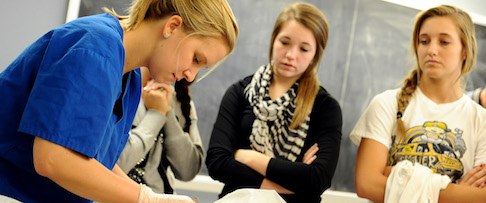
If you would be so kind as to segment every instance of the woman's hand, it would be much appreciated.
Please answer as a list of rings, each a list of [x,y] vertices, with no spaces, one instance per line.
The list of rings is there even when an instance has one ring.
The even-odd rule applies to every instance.
[[[304,155],[303,160],[302,162],[309,165],[318,157],[315,155],[319,149],[317,143],[316,143],[309,148]]]
[[[147,83],[142,92],[142,100],[144,101],[146,109],[153,109],[158,111],[167,116],[167,112],[171,110],[171,101],[173,93],[173,88],[169,85],[162,83],[158,83],[152,80]]]
[[[486,165],[482,164],[480,165],[475,167],[469,171],[468,172],[460,181],[459,184],[466,185],[468,185],[480,188],[485,188],[486,186]]]
[[[183,195],[162,194],[157,193],[153,192],[151,188],[150,188],[145,185],[141,184],[141,188],[139,198],[137,202],[138,203],[195,203],[194,200],[187,196]]]

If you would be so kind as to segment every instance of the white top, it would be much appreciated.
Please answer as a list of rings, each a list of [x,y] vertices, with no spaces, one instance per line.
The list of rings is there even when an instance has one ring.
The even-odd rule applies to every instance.
[[[390,150],[391,157],[388,164],[392,165],[401,160],[408,160],[425,165],[439,173],[451,175],[454,171],[463,169],[463,175],[475,166],[486,163],[486,110],[465,95],[456,101],[444,104],[437,104],[428,98],[418,88],[413,94],[403,115],[402,119],[406,129],[405,144],[397,147],[392,144],[396,134],[397,94],[400,89],[388,90],[374,97],[351,133],[349,138],[358,146],[362,138],[372,139],[381,143]],[[460,157],[459,163],[456,157]],[[398,138],[395,143],[399,142]]]

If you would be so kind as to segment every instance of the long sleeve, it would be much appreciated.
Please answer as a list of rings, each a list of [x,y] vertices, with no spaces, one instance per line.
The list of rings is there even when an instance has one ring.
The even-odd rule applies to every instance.
[[[127,173],[151,150],[155,143],[154,140],[158,136],[160,131],[165,124],[167,119],[163,114],[155,110],[146,110],[142,101],[137,112],[136,119],[139,118],[141,119],[137,126],[130,131],[130,135],[126,145],[117,163],[124,172]]]
[[[310,127],[304,147],[301,154],[296,162],[292,162],[287,160],[273,158],[269,163],[266,174],[267,178],[292,191],[299,195],[312,196],[317,197],[328,188],[331,186],[331,181],[337,165],[339,155],[340,147],[342,124],[342,116],[341,109],[337,101],[326,92],[322,88],[316,99],[311,117]],[[313,163],[309,165],[302,163],[302,156],[313,143],[318,143],[319,150],[316,154],[317,158]]]
[[[176,178],[183,181],[188,181],[194,178],[200,172],[204,157],[204,152],[197,124],[197,114],[193,102],[190,103],[191,107],[190,120],[191,118],[190,133],[184,132],[181,126],[186,122],[180,110],[180,104],[173,99],[173,104],[178,106],[168,113],[167,118],[168,118],[164,127],[164,147],[168,161],[170,162],[170,166]]]
[[[239,162],[234,159],[234,154],[237,149],[244,148],[249,148],[248,133],[250,129],[241,129],[242,122],[250,122],[254,121],[243,118],[244,112],[252,111],[247,101],[244,97],[243,90],[246,85],[251,79],[251,77],[234,84],[227,90],[221,102],[219,112],[212,132],[206,159],[206,163],[210,176],[215,179],[225,183],[225,188],[234,188],[244,186],[244,187],[259,188],[262,182],[264,177],[247,166]],[[229,193],[224,188],[222,194]]]

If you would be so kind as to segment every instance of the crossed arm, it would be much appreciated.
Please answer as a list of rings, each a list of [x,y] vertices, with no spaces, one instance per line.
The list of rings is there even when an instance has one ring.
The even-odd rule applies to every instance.
[[[240,162],[251,168],[259,173],[264,176],[266,176],[267,167],[271,159],[271,157],[256,151],[247,149],[238,149],[235,154],[235,159]],[[262,189],[271,189],[275,191],[280,194],[293,194],[295,193],[289,190],[266,178],[265,177],[260,187]],[[317,156],[315,155],[319,149],[316,143],[313,146],[309,148],[305,154],[302,162],[309,165],[315,160]]]
[[[377,141],[371,139],[363,138],[359,146],[356,162],[355,175],[355,187],[357,195],[361,197],[366,198],[374,202],[383,202],[384,200],[387,179],[392,167],[387,167],[386,163],[388,152],[387,148],[382,144]],[[440,191],[439,198],[439,202],[443,203],[450,202],[484,202],[486,199],[486,189],[483,184],[486,180],[486,166],[477,166],[468,172],[458,184],[450,183],[446,189]]]

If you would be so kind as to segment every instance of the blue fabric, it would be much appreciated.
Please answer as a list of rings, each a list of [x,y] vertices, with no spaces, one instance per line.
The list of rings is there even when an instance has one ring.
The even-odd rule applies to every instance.
[[[123,31],[116,17],[109,14],[102,14],[77,19],[52,30],[32,44],[0,74],[0,194],[12,197],[24,202],[91,202],[65,190],[50,180],[37,174],[34,169],[32,153],[34,136],[39,137],[68,148],[95,159],[111,170],[125,146],[141,94],[141,75],[139,69],[123,74],[125,55],[123,44]]]

